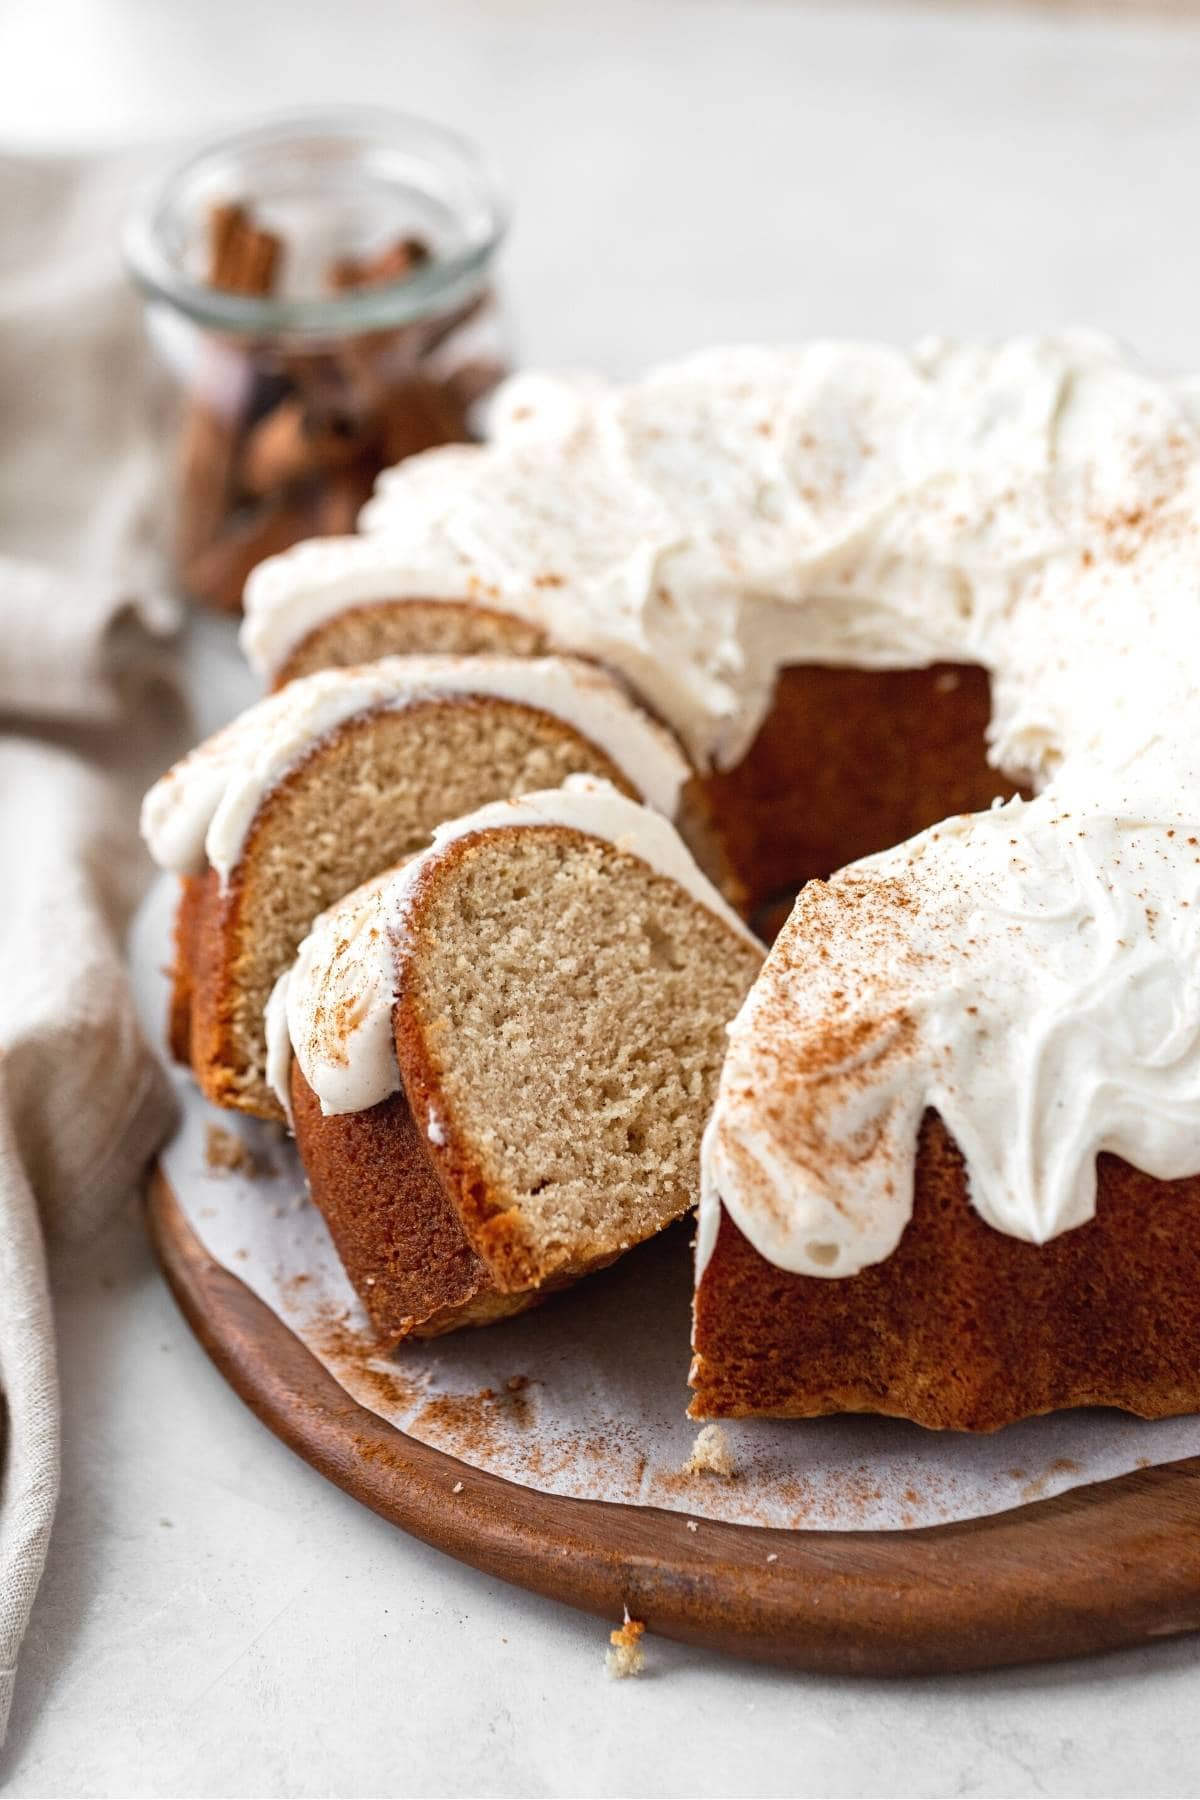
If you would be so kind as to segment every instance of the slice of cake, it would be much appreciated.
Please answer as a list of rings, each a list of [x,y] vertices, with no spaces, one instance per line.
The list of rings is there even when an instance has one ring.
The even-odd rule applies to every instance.
[[[427,598],[400,598],[348,607],[310,632],[275,673],[271,686],[276,689],[322,668],[355,666],[393,655],[431,654],[532,656],[545,654],[551,647],[544,631],[512,614],[468,602]]]
[[[670,823],[603,783],[576,776],[559,789],[489,806],[438,830],[432,846],[402,868],[368,883],[320,918],[272,995],[268,1016],[271,1073],[281,1106],[288,1105],[313,1196],[381,1339],[391,1342],[502,1318],[613,1259],[683,1215],[697,1200],[700,1142],[724,1054],[725,1030],[759,969],[763,950],[700,871]]]
[[[171,1017],[171,1046],[178,1060],[190,1063],[208,1099],[264,1118],[282,1116],[266,1079],[263,1013],[272,986],[318,913],[371,876],[423,848],[436,825],[481,804],[583,772],[600,776],[671,816],[680,808],[691,771],[672,738],[632,701],[618,682],[589,664],[566,658],[403,657],[356,669],[320,672],[257,704],[185,759],[150,791],[143,806],[143,833],[157,863],[185,875],[177,922]]]

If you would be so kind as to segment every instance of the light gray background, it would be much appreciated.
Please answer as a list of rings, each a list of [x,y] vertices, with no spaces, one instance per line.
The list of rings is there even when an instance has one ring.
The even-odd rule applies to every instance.
[[[904,338],[935,328],[999,332],[1085,319],[1167,363],[1200,363],[1200,25],[982,10],[654,0],[634,4],[364,0],[5,0],[0,7],[0,133],[12,142],[73,145],[177,133],[299,103],[359,99],[429,112],[476,134],[506,173],[517,211],[505,273],[526,361],[593,363],[617,372],[715,340],[864,332]],[[64,1501],[21,1673],[6,1771],[11,1794],[1192,1795],[1200,1781],[1200,1651],[1186,1641],[1080,1665],[925,1683],[858,1683],[782,1676],[655,1642],[646,1679],[614,1686],[603,1677],[604,1626],[458,1568],[379,1523],[295,1461],[239,1406],[193,1343],[158,1280],[133,1219],[60,1289],[68,1443]]]

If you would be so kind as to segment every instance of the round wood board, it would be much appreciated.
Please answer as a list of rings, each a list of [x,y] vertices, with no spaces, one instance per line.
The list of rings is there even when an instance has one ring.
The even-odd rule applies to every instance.
[[[191,1229],[164,1175],[155,1171],[147,1199],[154,1246],[179,1305],[203,1347],[239,1396],[278,1437],[328,1479],[399,1527],[471,1566],[618,1623],[625,1608],[653,1634],[804,1670],[879,1676],[948,1672],[1074,1656],[1200,1629],[1200,1458],[1163,1465],[978,1520],[907,1531],[790,1531],[706,1521],[690,1531],[687,1514],[544,1494],[472,1467],[399,1431],[353,1400],[261,1299],[209,1256]]]

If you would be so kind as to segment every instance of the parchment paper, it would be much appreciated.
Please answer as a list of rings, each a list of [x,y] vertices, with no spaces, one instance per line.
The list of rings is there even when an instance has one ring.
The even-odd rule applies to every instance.
[[[1200,1416],[1148,1423],[1113,1412],[1074,1412],[1025,1422],[985,1437],[930,1432],[898,1421],[853,1417],[814,1421],[734,1421],[721,1425],[737,1472],[731,1477],[683,1472],[699,1427],[686,1418],[691,1229],[680,1227],[539,1309],[505,1324],[405,1347],[390,1358],[373,1354],[365,1313],[345,1278],[323,1222],[309,1200],[296,1152],[283,1130],[212,1109],[177,1073],[184,1122],[163,1156],[166,1175],[193,1229],[208,1251],[268,1304],[358,1402],[423,1441],[516,1482],[563,1495],[656,1505],[702,1518],[793,1528],[911,1528],[995,1512],[1142,1467],[1200,1453]],[[166,1011],[165,965],[176,885],[163,880],[145,904],[132,937],[135,979],[149,1028],[161,1042]]]

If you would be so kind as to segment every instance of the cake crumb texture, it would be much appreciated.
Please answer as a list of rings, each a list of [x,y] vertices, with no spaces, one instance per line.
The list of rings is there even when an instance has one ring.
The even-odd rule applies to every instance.
[[[205,1164],[208,1171],[215,1174],[240,1174],[254,1180],[266,1172],[260,1159],[248,1145],[234,1132],[211,1122],[207,1128],[205,1144]]]
[[[421,701],[399,709],[355,716],[318,744],[261,805],[228,891],[223,892],[212,869],[203,877],[190,1024],[190,1057],[203,1089],[215,1103],[275,1119],[283,1115],[266,1077],[263,1019],[267,1000],[279,972],[288,966],[315,916],[370,877],[424,848],[435,825],[513,790],[555,786],[573,772],[595,773],[626,789],[625,778],[601,751],[564,722],[534,708],[469,695]]]
[[[659,1231],[697,1198],[700,1135],[711,1104],[725,1047],[725,1031],[757,971],[761,953],[665,877],[611,845],[569,831],[519,828],[465,840],[430,883],[413,918],[397,1046],[410,1102],[435,1103],[448,1142],[429,1151],[452,1176],[469,1235],[504,1289],[597,1263]]]
[[[729,1480],[737,1478],[739,1471],[730,1449],[726,1435],[719,1424],[710,1424],[703,1427],[696,1436],[691,1453],[683,1466],[683,1473],[709,1476]]]
[[[627,1610],[622,1627],[610,1633],[610,1648],[606,1651],[605,1664],[608,1675],[613,1679],[624,1679],[640,1675],[645,1669],[646,1655],[642,1642],[646,1629],[644,1622],[631,1618]]]

